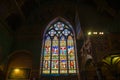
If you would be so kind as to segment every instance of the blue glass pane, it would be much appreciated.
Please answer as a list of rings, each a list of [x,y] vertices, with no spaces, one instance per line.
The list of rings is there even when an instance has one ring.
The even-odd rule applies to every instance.
[[[58,55],[58,38],[55,36],[52,42],[52,54],[54,54]]]
[[[58,46],[53,46],[52,49],[53,54],[58,54]]]
[[[63,30],[64,26],[65,25],[61,22],[56,22],[58,23],[54,24],[55,30]]]
[[[50,36],[54,36],[55,33],[56,35],[56,31],[54,30],[52,30],[48,32],[50,35]]]
[[[62,32],[66,37],[69,33],[70,35],[70,31],[67,29],[66,29]]]

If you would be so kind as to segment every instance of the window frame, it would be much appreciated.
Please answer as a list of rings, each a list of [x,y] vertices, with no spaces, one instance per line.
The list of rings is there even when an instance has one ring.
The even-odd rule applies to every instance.
[[[75,33],[72,27],[69,22],[68,22],[62,18],[58,18],[56,19],[52,21],[51,20],[51,24],[50,22],[44,32],[43,39],[42,51],[41,58],[41,63],[39,64],[41,64],[40,68],[41,66],[40,70],[41,69],[40,73],[43,75],[44,75],[43,71],[43,67],[44,55],[44,51],[43,51],[45,44],[45,38],[44,38],[47,32],[48,35],[48,32],[52,29],[48,30],[51,26],[52,26],[58,22],[62,22],[63,24],[68,26],[68,28],[65,28],[61,31],[65,31],[63,30],[68,29],[72,34],[73,35],[69,35],[66,37],[63,33],[62,36],[64,36],[66,39],[67,37],[66,42],[66,48],[69,46],[67,44],[68,40],[68,36],[71,36],[73,41],[74,47],[74,53],[75,61],[74,59],[76,68],[76,73],[69,73],[68,57],[68,49],[66,49],[66,53],[67,55],[66,56],[67,60],[66,58],[67,62],[67,73],[65,73],[66,75],[77,74],[78,72],[77,56],[76,44]],[[53,48],[52,43],[52,38],[51,41],[51,47],[50,60],[50,73],[47,75],[63,75],[65,74],[61,74],[60,71],[60,39],[58,36],[58,45],[59,55],[58,53],[59,57],[58,61],[59,59],[59,65],[58,63],[59,67],[58,70],[58,74],[51,74],[51,64],[52,60],[51,62],[52,58],[51,60],[52,56],[52,46]],[[53,30],[57,31],[55,29],[55,28]]]

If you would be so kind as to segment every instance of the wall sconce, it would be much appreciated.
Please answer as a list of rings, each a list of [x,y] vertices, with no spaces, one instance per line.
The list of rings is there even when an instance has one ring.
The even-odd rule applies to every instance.
[[[97,34],[102,35],[104,35],[104,32],[89,32],[86,34],[90,35],[94,34],[92,35],[99,35]]]
[[[93,32],[88,32],[88,35],[91,35],[92,33]]]
[[[97,34],[97,32],[93,32],[93,34]]]
[[[17,68],[15,70],[14,68],[14,73],[17,74],[21,71],[19,70],[21,69]]]
[[[103,35],[105,33],[103,32],[99,32],[100,35]]]

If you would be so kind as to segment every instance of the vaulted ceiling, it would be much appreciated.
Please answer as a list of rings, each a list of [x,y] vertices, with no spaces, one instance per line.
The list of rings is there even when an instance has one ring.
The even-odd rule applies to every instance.
[[[43,15],[45,11],[47,15],[50,15],[51,10],[47,10],[47,12],[43,9],[46,9],[51,6],[54,11],[59,8],[59,9],[63,9],[65,7],[63,6],[68,6],[68,5],[73,7],[74,10],[76,5],[77,6],[79,7],[80,4],[87,4],[92,6],[96,8],[96,10],[97,10],[101,13],[107,12],[110,17],[114,17],[118,14],[120,13],[120,9],[119,0],[58,0],[60,1],[56,0],[1,0],[0,3],[0,21],[8,25],[12,30],[16,30],[17,28],[18,27],[22,25],[26,20],[31,13],[34,12],[34,9],[38,8],[41,10],[37,12],[41,12],[42,16]],[[59,12],[57,12],[55,13],[59,15]],[[54,7],[59,7],[57,8]],[[50,14],[47,14],[48,13]],[[44,16],[45,18],[45,15]]]

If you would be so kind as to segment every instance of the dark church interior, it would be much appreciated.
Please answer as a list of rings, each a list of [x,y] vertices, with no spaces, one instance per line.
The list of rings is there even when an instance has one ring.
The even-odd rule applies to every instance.
[[[0,0],[0,80],[120,80],[120,5],[119,0]]]

